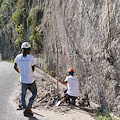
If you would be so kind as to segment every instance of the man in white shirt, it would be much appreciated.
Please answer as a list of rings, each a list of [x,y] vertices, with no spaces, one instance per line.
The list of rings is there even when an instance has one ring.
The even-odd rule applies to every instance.
[[[24,116],[29,116],[29,115],[33,116],[33,114],[31,110],[33,102],[37,94],[37,90],[35,81],[33,75],[33,73],[35,69],[35,63],[36,65],[34,57],[31,55],[30,54],[31,48],[31,44],[27,42],[24,42],[21,47],[23,53],[16,56],[15,60],[14,61],[14,68],[20,75],[21,91],[21,99],[22,105],[24,112],[23,111]],[[29,102],[27,106],[26,105],[25,97],[26,95],[27,89],[29,89],[31,91],[32,95],[29,100]]]
[[[74,105],[75,105],[75,101],[76,99],[79,95],[79,91],[78,82],[77,78],[73,76],[74,74],[74,69],[73,68],[69,68],[68,71],[69,76],[67,77],[66,77],[65,81],[58,81],[61,83],[65,85],[67,85],[68,91],[67,89],[67,93],[64,98],[60,101],[59,102],[57,106],[61,104],[60,103],[64,102],[67,98],[68,99],[70,100],[71,99],[73,101],[69,101]]]

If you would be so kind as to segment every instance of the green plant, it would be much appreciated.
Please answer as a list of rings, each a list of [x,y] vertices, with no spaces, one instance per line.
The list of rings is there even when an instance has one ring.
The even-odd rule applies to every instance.
[[[32,44],[33,48],[35,52],[40,52],[42,50],[43,46],[43,35],[41,33],[41,20],[43,16],[43,12],[40,8],[39,10],[39,6],[35,6],[37,7],[31,9],[29,13],[29,15],[27,19],[27,27],[30,28],[28,27],[33,26],[31,28],[31,32],[30,37],[29,37]]]
[[[56,75],[55,71],[51,70],[50,73],[51,76],[53,77],[57,76]]]
[[[3,18],[3,14],[0,14],[0,22]]]
[[[43,68],[43,72],[47,73],[48,72],[44,69]]]
[[[5,26],[5,24],[7,24],[9,20],[12,15],[12,8],[11,4],[13,0],[3,0],[5,1],[1,0],[0,1],[0,14],[1,14],[4,15],[1,17],[1,15],[0,16],[0,26],[1,28]]]
[[[15,5],[15,3],[19,0],[0,0],[0,6],[2,6],[2,4],[5,4],[11,7],[12,9]]]
[[[12,60],[3,60],[6,62],[14,63],[14,61]]]
[[[40,52],[42,50],[43,46],[43,41],[42,36],[40,31],[41,29],[41,25],[39,25],[35,27],[33,25],[30,37],[30,39],[33,45],[33,49],[37,52]],[[35,22],[34,24],[36,24]]]
[[[34,21],[35,15],[35,9],[33,8],[32,7],[29,13],[29,15],[27,19],[27,27],[31,26],[32,24],[33,19]]]
[[[4,1],[3,1],[1,5],[2,10],[5,14],[3,15],[7,15],[8,18],[10,14],[11,15],[12,15],[11,8],[11,7],[8,0]]]
[[[27,27],[29,27],[32,23],[32,17],[30,15],[27,19]]]
[[[15,44],[18,48],[21,44],[21,43],[25,41],[25,35],[24,31],[23,26],[21,23],[16,29],[16,36],[17,38],[14,43],[15,43]]]
[[[0,7],[1,5],[3,1],[4,0],[0,0]]]
[[[95,110],[93,114],[97,120],[118,120],[114,118],[113,118],[107,113],[102,113],[97,110]]]
[[[13,14],[13,16],[11,18],[15,25],[20,26],[18,25],[22,24],[22,10],[21,9],[17,9],[17,12]]]
[[[26,21],[27,16],[28,16],[26,12],[26,8],[25,3],[27,1],[23,0],[15,0],[17,1],[13,0],[18,3],[16,5],[17,11],[16,9],[17,13],[16,11],[11,18],[15,25],[19,26],[21,24],[25,21]]]
[[[9,10],[8,9],[8,4],[2,3],[1,6],[1,8],[5,11]]]
[[[23,8],[24,0],[18,0],[16,6],[17,9],[22,9]]]
[[[28,4],[31,8],[33,1],[33,0],[28,0]]]
[[[29,15],[27,19],[27,25],[28,27],[32,25],[35,24],[32,22],[36,21],[36,23],[37,23],[35,27],[42,22],[41,21],[41,20],[43,16],[43,11],[39,9],[39,7],[37,5],[36,7],[31,9],[29,13]],[[33,23],[34,24],[32,24],[32,23]]]
[[[10,3],[11,8],[13,8],[15,5],[16,4],[17,0],[11,0]]]

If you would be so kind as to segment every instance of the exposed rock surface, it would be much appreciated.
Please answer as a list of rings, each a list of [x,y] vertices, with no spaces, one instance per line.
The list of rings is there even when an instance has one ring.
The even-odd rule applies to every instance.
[[[52,0],[48,1],[44,1],[45,6],[44,10],[44,14],[42,22],[42,27],[44,35],[44,53],[40,54],[38,60],[37,58],[38,66],[43,69],[47,69],[52,71],[52,70],[56,72],[57,60],[57,49],[58,51],[59,59],[58,64],[59,62],[59,75],[65,78],[65,74],[68,68],[71,67],[75,68],[75,75],[78,77],[80,86],[80,93],[84,92],[88,93],[91,100],[96,103],[100,105],[106,109],[115,112],[119,117],[119,105],[120,89],[119,85],[120,79],[120,24],[120,15],[119,17],[120,10],[119,6],[120,4],[119,0],[111,1],[113,0],[91,0],[87,1],[77,0],[74,1],[70,0],[63,1],[59,0],[57,1]]]
[[[31,6],[35,7],[37,5],[44,9],[44,14],[41,27],[44,35],[44,48],[43,52],[37,55],[36,59],[38,67],[42,69],[50,71],[55,76],[56,71],[57,67],[57,50],[58,52],[58,62],[59,76],[63,79],[65,78],[67,69],[72,66],[75,70],[75,74],[79,80],[80,92],[89,94],[89,98],[94,102],[100,105],[106,109],[114,112],[118,116],[120,116],[120,105],[119,107],[120,99],[120,40],[120,1],[118,0],[75,0],[34,0],[33,5]],[[13,52],[9,52],[14,48],[13,46],[8,47],[3,41],[0,45],[0,49],[8,52],[5,52],[6,56],[13,55]],[[6,34],[2,34],[4,39],[9,39],[9,37],[6,37]],[[12,32],[13,38],[14,36]]]

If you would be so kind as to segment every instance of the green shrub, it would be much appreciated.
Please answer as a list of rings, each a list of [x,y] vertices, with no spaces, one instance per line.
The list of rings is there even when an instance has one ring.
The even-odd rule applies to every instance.
[[[34,21],[35,15],[35,10],[36,9],[32,8],[29,13],[29,15],[27,19],[27,27],[31,26],[32,24],[33,19]]]
[[[33,46],[34,51],[39,52],[42,50],[43,47],[43,43],[42,42],[43,42],[43,40],[41,36],[41,32],[40,33],[41,25],[36,26],[37,23],[36,22],[35,20],[32,27],[32,31],[31,31],[30,40]],[[36,27],[35,26],[36,26]]]
[[[97,120],[118,120],[114,118],[113,118],[107,113],[102,113],[97,110],[94,111],[94,115],[96,119]]]
[[[13,14],[13,16],[11,18],[15,25],[20,26],[18,25],[22,24],[22,10],[21,9],[17,9],[17,12]]]
[[[27,27],[29,27],[32,23],[32,17],[30,15],[27,19]]]
[[[11,8],[13,8],[15,5],[16,4],[17,0],[11,0],[10,3]]]
[[[0,14],[0,20],[4,19],[3,18],[3,14]]]
[[[16,38],[17,38],[14,43],[15,43],[16,47],[20,47],[20,45],[24,42],[26,37],[25,38],[24,28],[23,30],[23,25],[21,23],[16,29]]]
[[[53,77],[57,76],[56,75],[55,71],[50,71],[50,75]]]
[[[2,4],[1,7],[3,10],[7,11],[8,9],[8,5],[6,4]]]
[[[35,27],[39,24],[41,24],[41,20],[43,16],[43,11],[39,9],[39,7],[37,5],[36,7],[31,9],[29,13],[29,15],[27,19],[27,25],[28,27],[32,25],[32,23],[35,24],[32,22],[36,21],[36,26]]]
[[[43,40],[40,30],[41,32],[41,20],[43,16],[43,11],[39,9],[39,8],[37,5],[36,7],[31,9],[29,13],[29,15],[27,19],[27,27],[33,26],[31,28],[30,40],[32,44],[33,48],[35,52],[40,52],[42,50],[43,46]]]
[[[14,61],[12,60],[3,60],[6,62],[14,63]]]
[[[33,1],[33,0],[28,0],[28,4],[31,8]]]
[[[3,15],[1,19],[0,20],[1,27],[3,27],[6,23],[7,25],[7,23],[9,20],[12,14],[12,10],[9,2],[11,1],[8,0],[4,0],[6,1],[0,1],[0,7],[1,5],[0,10]]]
[[[3,1],[4,0],[0,0],[0,7],[1,5]]]

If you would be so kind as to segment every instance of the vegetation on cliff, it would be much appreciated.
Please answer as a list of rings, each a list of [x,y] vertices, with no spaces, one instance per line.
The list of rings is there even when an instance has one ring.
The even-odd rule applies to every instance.
[[[11,40],[11,47],[13,47],[15,51],[20,49],[21,44],[25,41],[29,41],[32,44],[34,51],[38,53],[39,52],[43,49],[43,36],[41,28],[41,22],[43,15],[43,10],[42,10],[38,7],[40,6],[32,7],[33,0],[0,0],[0,27],[1,31],[0,32],[0,37],[1,43],[5,44],[6,43],[10,44],[9,43]],[[0,50],[2,53],[2,49],[3,49],[1,46]],[[8,34],[8,33],[12,35],[10,36]],[[9,47],[8,45],[7,48],[9,48]],[[7,37],[8,35],[9,37]]]

